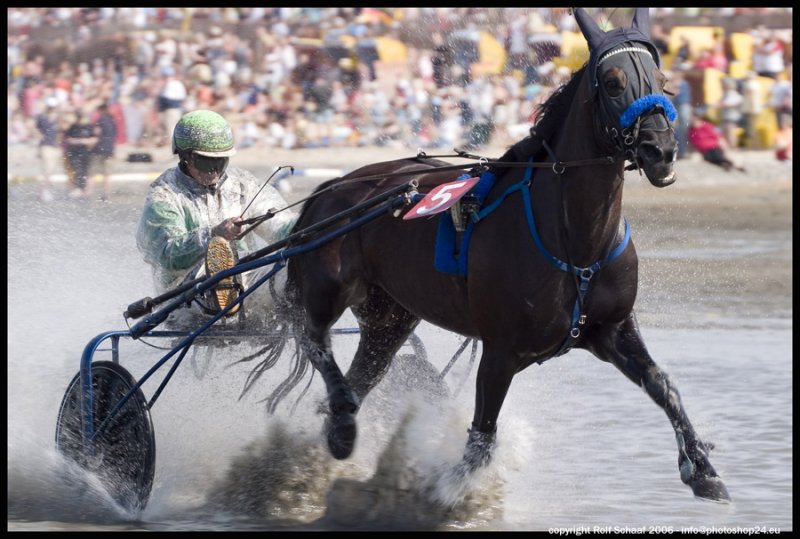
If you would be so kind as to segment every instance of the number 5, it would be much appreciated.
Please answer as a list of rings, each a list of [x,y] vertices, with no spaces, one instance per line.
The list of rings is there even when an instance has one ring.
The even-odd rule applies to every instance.
[[[439,192],[435,193],[431,198],[431,202],[437,201],[433,206],[423,206],[418,209],[417,213],[422,215],[434,212],[440,207],[446,204],[452,196],[449,190],[462,188],[466,182],[461,182],[455,182],[442,186]]]

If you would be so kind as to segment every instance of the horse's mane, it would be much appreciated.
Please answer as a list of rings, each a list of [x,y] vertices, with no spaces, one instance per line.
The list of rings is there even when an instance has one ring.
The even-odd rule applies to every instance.
[[[555,134],[563,125],[564,120],[570,107],[571,107],[587,66],[585,64],[581,68],[574,72],[569,80],[564,84],[556,89],[546,101],[538,106],[538,116],[528,136],[511,146],[507,151],[498,161],[517,162],[525,160],[532,156],[536,158],[543,148],[543,142],[551,140]]]

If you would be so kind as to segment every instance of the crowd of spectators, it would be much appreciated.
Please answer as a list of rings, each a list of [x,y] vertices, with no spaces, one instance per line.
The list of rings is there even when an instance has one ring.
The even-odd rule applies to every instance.
[[[552,61],[561,51],[534,38],[544,31],[576,30],[574,19],[565,8],[408,8],[388,10],[349,8],[17,8],[8,9],[8,144],[38,144],[42,138],[36,127],[37,118],[52,105],[63,132],[80,116],[104,106],[116,125],[116,143],[136,148],[169,145],[172,127],[183,112],[199,108],[214,109],[231,122],[239,148],[393,145],[402,148],[477,148],[489,142],[504,146],[527,135],[537,105],[572,74]],[[748,96],[747,80],[738,80],[725,88],[742,93],[738,120],[730,109],[735,96],[725,94],[728,111],[718,125],[731,143],[733,132],[723,121],[747,127],[757,107],[774,107],[781,126],[791,125],[791,84],[774,84],[779,96]],[[756,35],[752,72],[778,80],[791,79],[791,44],[769,33]],[[381,35],[403,40],[408,36],[399,31],[401,21],[425,34],[422,44],[408,42],[407,64],[390,80],[383,79],[376,41]],[[487,29],[503,43],[509,56],[500,73],[472,74],[471,67],[477,60],[477,32]],[[727,68],[726,48],[721,47],[676,58],[678,66]],[[43,28],[61,31],[61,38],[45,42],[32,36]],[[683,94],[690,109],[708,105]],[[601,24],[610,24],[605,12],[597,14]]]

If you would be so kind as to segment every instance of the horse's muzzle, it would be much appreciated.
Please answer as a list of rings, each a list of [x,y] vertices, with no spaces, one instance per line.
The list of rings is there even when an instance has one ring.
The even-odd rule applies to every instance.
[[[639,166],[644,172],[651,184],[657,187],[665,187],[674,183],[677,177],[673,169],[677,154],[677,146],[671,130],[656,131],[652,130],[642,130],[640,141],[636,149],[636,156]]]

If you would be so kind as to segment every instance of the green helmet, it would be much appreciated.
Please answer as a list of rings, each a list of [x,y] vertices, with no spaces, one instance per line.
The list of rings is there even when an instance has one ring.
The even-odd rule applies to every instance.
[[[196,110],[183,115],[174,128],[172,143],[173,155],[187,150],[200,155],[212,157],[228,157],[235,154],[233,135],[231,128],[225,119],[217,113],[209,110]]]

